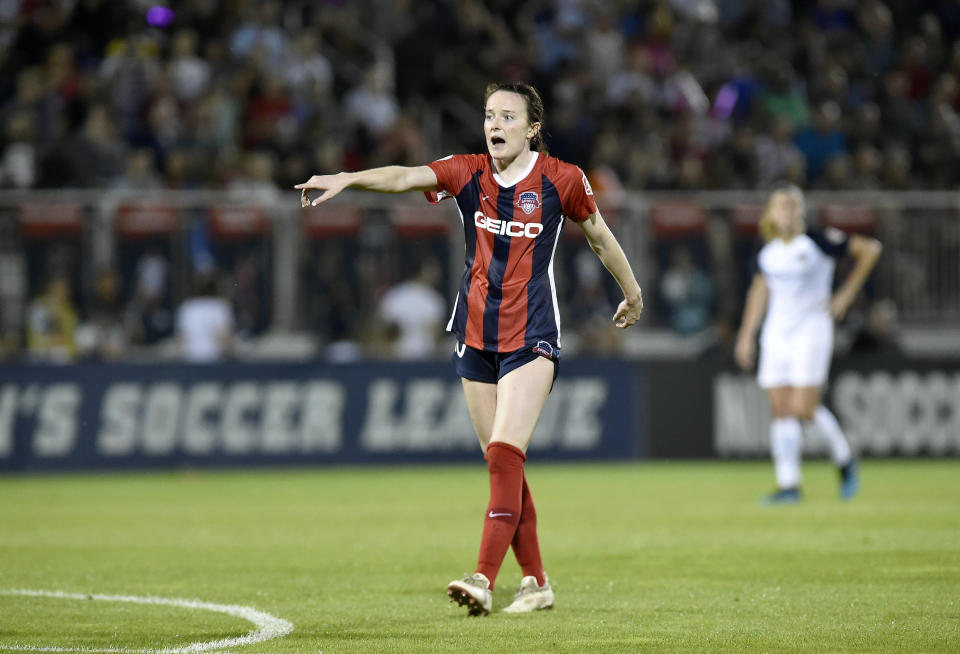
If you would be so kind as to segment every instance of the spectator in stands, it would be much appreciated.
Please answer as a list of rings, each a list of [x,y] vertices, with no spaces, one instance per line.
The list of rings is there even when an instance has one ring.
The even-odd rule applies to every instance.
[[[274,180],[275,159],[268,151],[252,151],[245,156],[242,174],[231,181],[228,187],[230,191],[249,196],[266,205],[276,204],[281,196],[281,192]]]
[[[843,153],[838,153],[829,158],[824,168],[823,173],[820,178],[812,187],[817,190],[836,191],[853,188],[853,160],[850,155]]]
[[[756,171],[756,177],[751,181],[759,187],[767,187],[776,181],[784,178],[791,167],[805,162],[802,153],[793,142],[794,128],[792,120],[786,115],[775,118],[769,132],[758,135],[754,144],[754,162],[752,170]]]
[[[144,129],[143,109],[147,104],[161,71],[160,52],[154,35],[148,32],[117,36],[108,46],[99,67],[100,82],[105,88],[106,93],[102,100],[108,103],[110,111],[117,120],[117,132],[127,138],[137,138]],[[159,127],[155,123],[152,128]]]
[[[37,159],[37,149],[33,142],[34,127],[30,114],[21,111],[11,116],[6,128],[6,146],[0,156],[0,188],[16,188],[21,189],[33,187],[36,179]]]
[[[849,124],[850,147],[854,149],[863,145],[870,145],[880,148],[885,140],[882,133],[881,118],[881,112],[879,106],[873,102],[864,102],[856,109]]]
[[[415,262],[414,274],[404,281],[390,288],[380,300],[378,314],[384,322],[396,329],[392,347],[393,354],[397,359],[412,360],[434,357],[437,352],[437,348],[446,320],[446,299],[436,288],[442,276],[439,263],[430,257]]]
[[[691,334],[699,332],[709,326],[713,305],[713,285],[708,274],[696,266],[691,250],[681,244],[673,249],[671,265],[662,275],[660,292],[665,305],[664,309],[670,326],[679,334]]]
[[[89,300],[86,319],[76,330],[76,339],[80,357],[96,360],[115,361],[121,359],[126,354],[129,347],[129,331],[126,322],[126,311],[123,305],[119,280],[114,270],[105,269],[98,273],[94,284],[93,295]]]
[[[847,146],[846,137],[842,129],[840,108],[834,101],[824,101],[817,108],[811,125],[803,128],[797,132],[795,139],[796,145],[803,154],[807,165],[807,177],[809,182],[814,182],[818,180],[829,162],[834,156],[847,153]]]
[[[38,149],[50,146],[62,135],[61,129],[63,113],[65,109],[63,101],[52,92],[44,70],[38,67],[22,70],[16,77],[15,95],[11,98],[5,99],[0,111],[1,124],[8,125],[17,114],[25,114],[34,128],[30,135]],[[43,129],[36,128],[43,125]]]
[[[123,174],[115,178],[111,185],[114,189],[125,190],[156,190],[164,187],[164,182],[156,170],[154,152],[147,148],[140,148],[130,153],[127,158],[126,168]]]
[[[193,30],[184,29],[179,31],[174,35],[172,49],[172,56],[167,67],[167,74],[170,79],[174,93],[178,100],[183,103],[194,102],[206,92],[211,81],[213,71],[209,62],[197,54],[197,35]]]
[[[307,112],[311,104],[317,104],[325,102],[332,90],[334,78],[333,66],[320,50],[317,35],[312,32],[306,31],[298,35],[294,44],[295,54],[285,72],[287,84],[291,90],[295,103],[299,104]]]
[[[171,312],[168,307],[169,299],[169,262],[159,246],[150,245],[137,262],[134,275],[133,294],[128,308],[132,330],[132,341],[137,343],[150,345],[168,337],[173,329]]]
[[[880,177],[882,162],[882,156],[876,148],[869,144],[863,144],[856,148],[854,156],[854,169],[850,180],[846,188],[861,190],[878,190],[882,188]]]
[[[278,0],[267,0],[263,2],[243,3],[242,10],[248,14],[242,25],[233,32],[230,38],[230,52],[235,58],[253,62],[260,72],[269,77],[283,77],[285,67],[288,62],[290,48],[287,33],[279,24],[283,6]]]
[[[243,109],[246,119],[243,129],[243,145],[248,150],[289,146],[296,138],[297,124],[293,114],[293,105],[284,78],[260,75],[251,89],[251,96]]]
[[[896,68],[884,73],[880,90],[882,94],[881,105],[881,119],[883,137],[887,140],[908,144],[912,143],[917,134],[922,128],[922,114],[917,104],[910,96],[910,79],[903,70]]]
[[[887,190],[898,191],[917,189],[917,183],[914,177],[912,163],[912,158],[907,148],[901,144],[893,143],[885,149],[883,160],[884,164],[882,176],[883,188]]]
[[[78,322],[77,313],[70,296],[70,281],[65,277],[56,275],[51,277],[45,285],[43,294],[31,301],[27,310],[27,345],[29,358],[34,361],[64,363],[74,360],[76,352],[75,330]]]
[[[383,68],[375,66],[367,70],[359,84],[349,91],[344,97],[343,106],[350,123],[374,138],[379,138],[392,129],[399,116],[399,108],[390,88],[386,72]]]
[[[227,358],[232,353],[234,334],[234,315],[231,303],[219,294],[216,274],[211,272],[197,274],[192,295],[179,306],[176,313],[176,332],[181,345],[183,359],[193,363],[213,363]]]
[[[78,179],[73,180],[73,186],[87,186],[103,188],[123,170],[126,154],[126,149],[121,141],[117,139],[111,119],[106,107],[102,105],[94,105],[89,108],[84,124],[83,130],[71,149],[70,155],[75,164],[74,168],[79,175]]]
[[[208,156],[212,156],[229,149],[235,149],[239,137],[242,110],[241,99],[231,92],[226,82],[221,80],[214,83],[213,88],[198,99],[191,114],[190,133],[188,137],[189,144]]]

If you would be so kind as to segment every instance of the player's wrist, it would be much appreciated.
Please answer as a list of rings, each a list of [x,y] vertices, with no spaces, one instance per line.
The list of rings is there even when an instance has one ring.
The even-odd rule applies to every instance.
[[[636,304],[642,302],[642,293],[640,287],[636,286],[637,287],[624,291],[624,298],[628,304]]]

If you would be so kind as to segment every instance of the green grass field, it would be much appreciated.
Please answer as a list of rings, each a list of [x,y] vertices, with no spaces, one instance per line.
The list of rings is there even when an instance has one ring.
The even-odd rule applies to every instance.
[[[188,599],[253,608],[294,623],[289,635],[226,650],[244,653],[508,652],[960,652],[960,460],[935,461],[866,461],[862,494],[850,504],[837,500],[833,469],[822,461],[805,464],[806,501],[800,506],[764,508],[755,499],[772,485],[770,465],[764,462],[567,465],[528,464],[528,474],[537,502],[544,559],[557,595],[556,610],[529,615],[500,615],[520,577],[510,552],[498,580],[492,615],[469,619],[462,608],[449,605],[444,592],[447,582],[474,567],[488,483],[482,461],[472,466],[327,469],[7,477],[0,479],[0,651],[27,647],[157,649],[243,636],[255,627],[240,617],[184,607],[3,594],[4,590],[23,589]]]

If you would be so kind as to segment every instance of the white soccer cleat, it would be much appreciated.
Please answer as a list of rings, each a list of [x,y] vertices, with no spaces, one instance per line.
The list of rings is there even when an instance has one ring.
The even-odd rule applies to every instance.
[[[453,581],[448,585],[447,594],[451,601],[456,602],[461,606],[466,605],[470,616],[484,616],[488,615],[492,606],[492,593],[490,589],[490,583],[487,577],[479,572],[472,575],[465,575],[463,579]]]
[[[502,611],[508,613],[523,613],[554,608],[554,595],[548,579],[545,574],[545,581],[543,586],[539,586],[535,576],[526,576],[522,578],[520,586],[517,590],[513,602]]]

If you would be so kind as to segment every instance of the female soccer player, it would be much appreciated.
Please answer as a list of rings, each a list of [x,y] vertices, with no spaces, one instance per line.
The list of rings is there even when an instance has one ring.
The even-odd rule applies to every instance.
[[[816,426],[828,444],[832,459],[840,470],[840,494],[845,499],[853,498],[859,487],[858,471],[848,443],[835,417],[821,402],[822,386],[827,380],[833,345],[833,321],[844,316],[872,270],[881,251],[878,240],[858,235],[848,235],[832,227],[820,232],[805,232],[803,195],[799,188],[789,185],[772,192],[760,223],[761,234],[767,242],[757,255],[757,270],[749,290],[735,348],[735,357],[740,366],[747,370],[753,365],[756,352],[756,334],[763,319],[758,370],[758,385],[767,390],[773,417],[770,429],[772,455],[778,489],[764,499],[766,503],[794,503],[800,500],[802,426]],[[840,288],[830,297],[836,259],[847,254],[854,256],[855,266]]]
[[[526,612],[553,607],[554,595],[542,565],[536,530],[536,510],[524,472],[525,452],[558,370],[560,354],[560,324],[552,263],[565,216],[581,227],[590,245],[625,293],[612,321],[621,329],[636,323],[642,310],[641,289],[621,248],[601,216],[586,177],[580,168],[548,156],[542,142],[543,104],[537,91],[527,83],[496,83],[486,89],[484,124],[488,154],[453,155],[421,167],[393,166],[312,178],[299,186],[303,206],[320,204],[348,187],[383,192],[424,191],[431,202],[453,196],[464,224],[466,257],[462,281],[447,328],[458,336],[453,362],[462,383],[470,416],[488,463],[490,490],[476,572],[448,584],[449,599],[467,607],[470,615],[487,615],[491,609],[493,585],[507,549],[512,546],[524,576],[514,600],[504,611]],[[314,190],[324,191],[312,201],[307,193]]]

